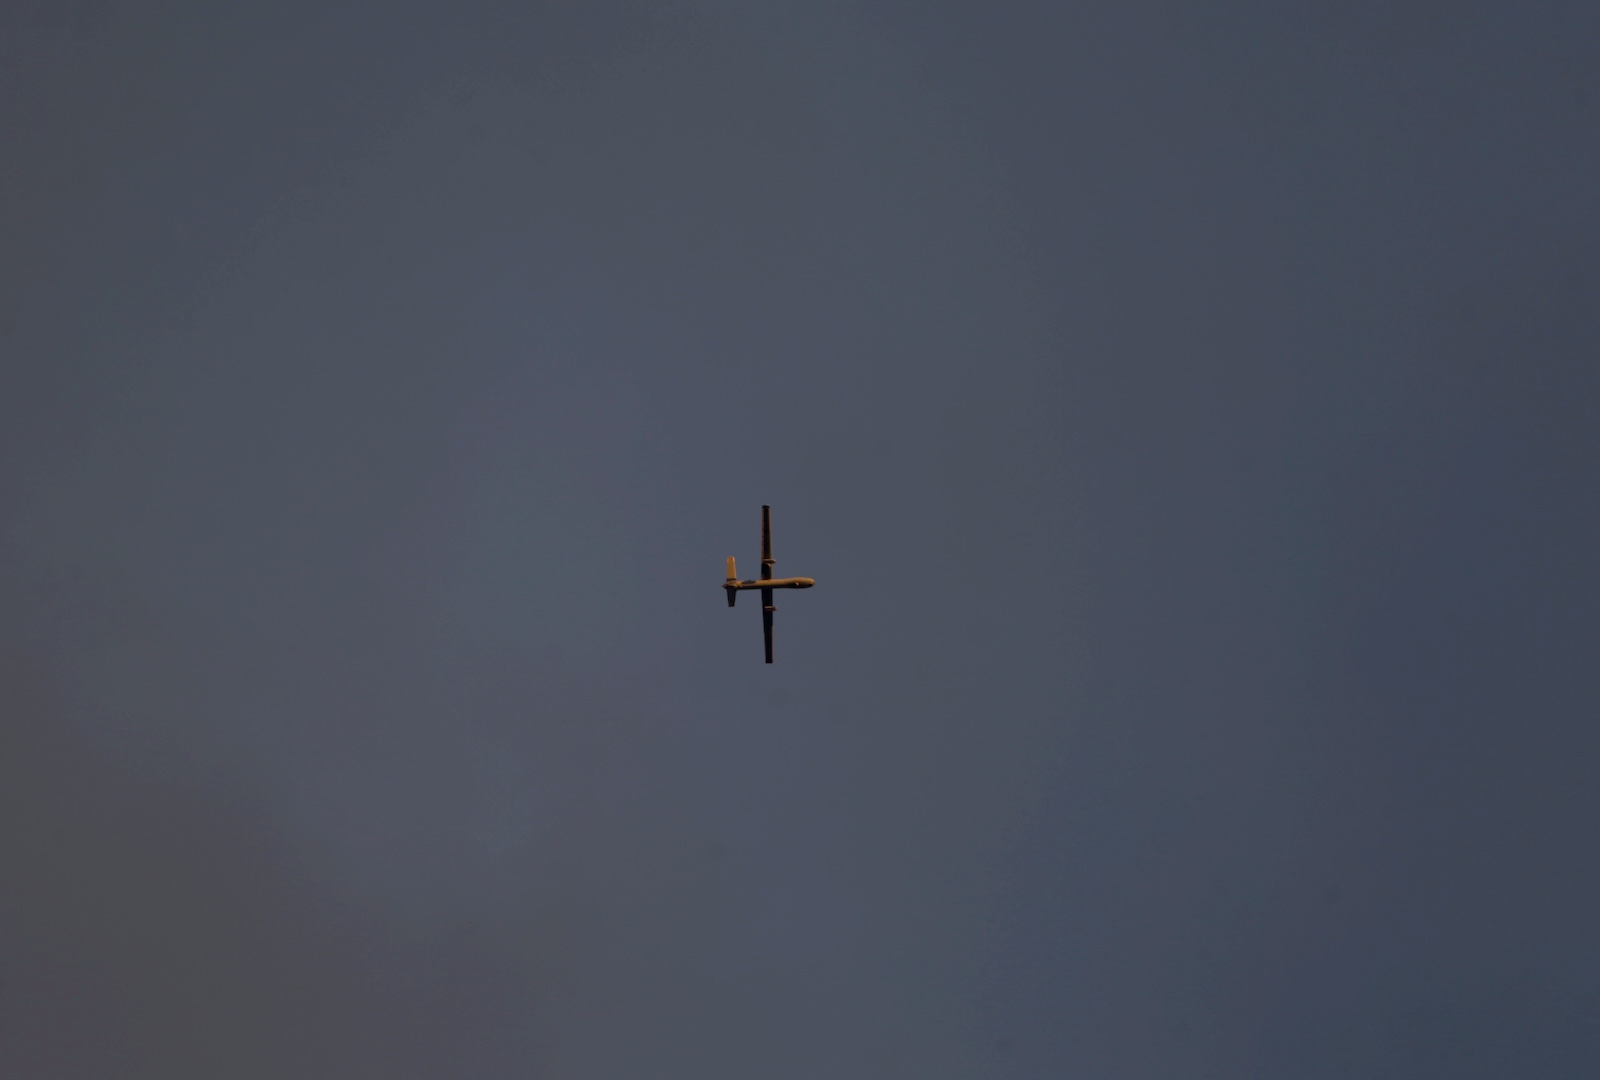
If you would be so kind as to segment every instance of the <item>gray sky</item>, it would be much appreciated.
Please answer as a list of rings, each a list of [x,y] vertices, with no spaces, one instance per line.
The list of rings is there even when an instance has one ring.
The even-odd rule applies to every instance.
[[[1600,631],[1600,423],[1600,9],[1591,4],[875,4],[12,3],[0,13],[0,1069],[18,1077],[1346,1078],[1584,1077],[1600,1069]],[[756,606],[724,607],[722,559],[756,568],[760,504],[773,504],[777,571],[820,581],[779,601],[776,664],[763,666]]]

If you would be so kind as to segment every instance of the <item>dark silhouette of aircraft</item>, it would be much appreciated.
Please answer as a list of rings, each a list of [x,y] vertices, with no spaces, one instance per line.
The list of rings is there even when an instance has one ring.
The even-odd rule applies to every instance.
[[[756,589],[761,590],[766,663],[773,664],[773,614],[776,609],[773,603],[773,589],[809,589],[815,585],[814,579],[803,577],[771,578],[771,568],[776,564],[771,554],[770,506],[762,505],[762,539],[761,578],[753,580],[738,581],[734,556],[727,557],[727,576],[724,583],[729,607],[734,608],[738,591]]]

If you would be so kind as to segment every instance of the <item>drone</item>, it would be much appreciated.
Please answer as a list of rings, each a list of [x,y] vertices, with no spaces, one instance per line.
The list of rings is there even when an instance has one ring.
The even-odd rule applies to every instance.
[[[773,589],[806,589],[815,586],[815,580],[808,577],[773,578],[770,572],[775,563],[771,553],[771,529],[770,506],[762,505],[761,577],[754,580],[738,580],[735,558],[730,555],[726,561],[726,578],[722,587],[726,590],[728,606],[734,608],[739,590],[761,590],[765,659],[766,664],[773,664],[773,615],[776,609],[773,603]]]

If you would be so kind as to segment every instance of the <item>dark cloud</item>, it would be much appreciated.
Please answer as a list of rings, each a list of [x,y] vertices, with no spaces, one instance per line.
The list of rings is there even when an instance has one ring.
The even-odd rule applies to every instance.
[[[1444,21],[1414,5],[1168,6],[830,4],[799,14],[711,4],[424,8],[343,3],[272,8],[9,4],[0,27],[0,715],[4,724],[1,1073],[22,1076],[816,1076],[1588,1076],[1594,1072],[1595,728],[1597,289],[1595,17],[1579,5],[1465,6]],[[726,554],[754,566],[759,505],[774,505],[777,568],[820,583],[779,603],[777,665],[761,665],[758,616],[716,590]]]

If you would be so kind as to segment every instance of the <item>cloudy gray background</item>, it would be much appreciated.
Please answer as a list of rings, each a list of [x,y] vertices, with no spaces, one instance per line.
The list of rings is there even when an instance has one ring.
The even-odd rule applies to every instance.
[[[1600,9],[1593,4],[1063,3],[10,3],[0,5],[0,1065],[5,1077],[1018,1077],[1593,1077],[1600,1068],[1600,695],[1596,475],[1600,459]],[[760,503],[774,505],[777,568],[821,583],[779,600],[776,666],[764,667],[755,605],[728,612],[718,587],[726,554],[755,569]]]

